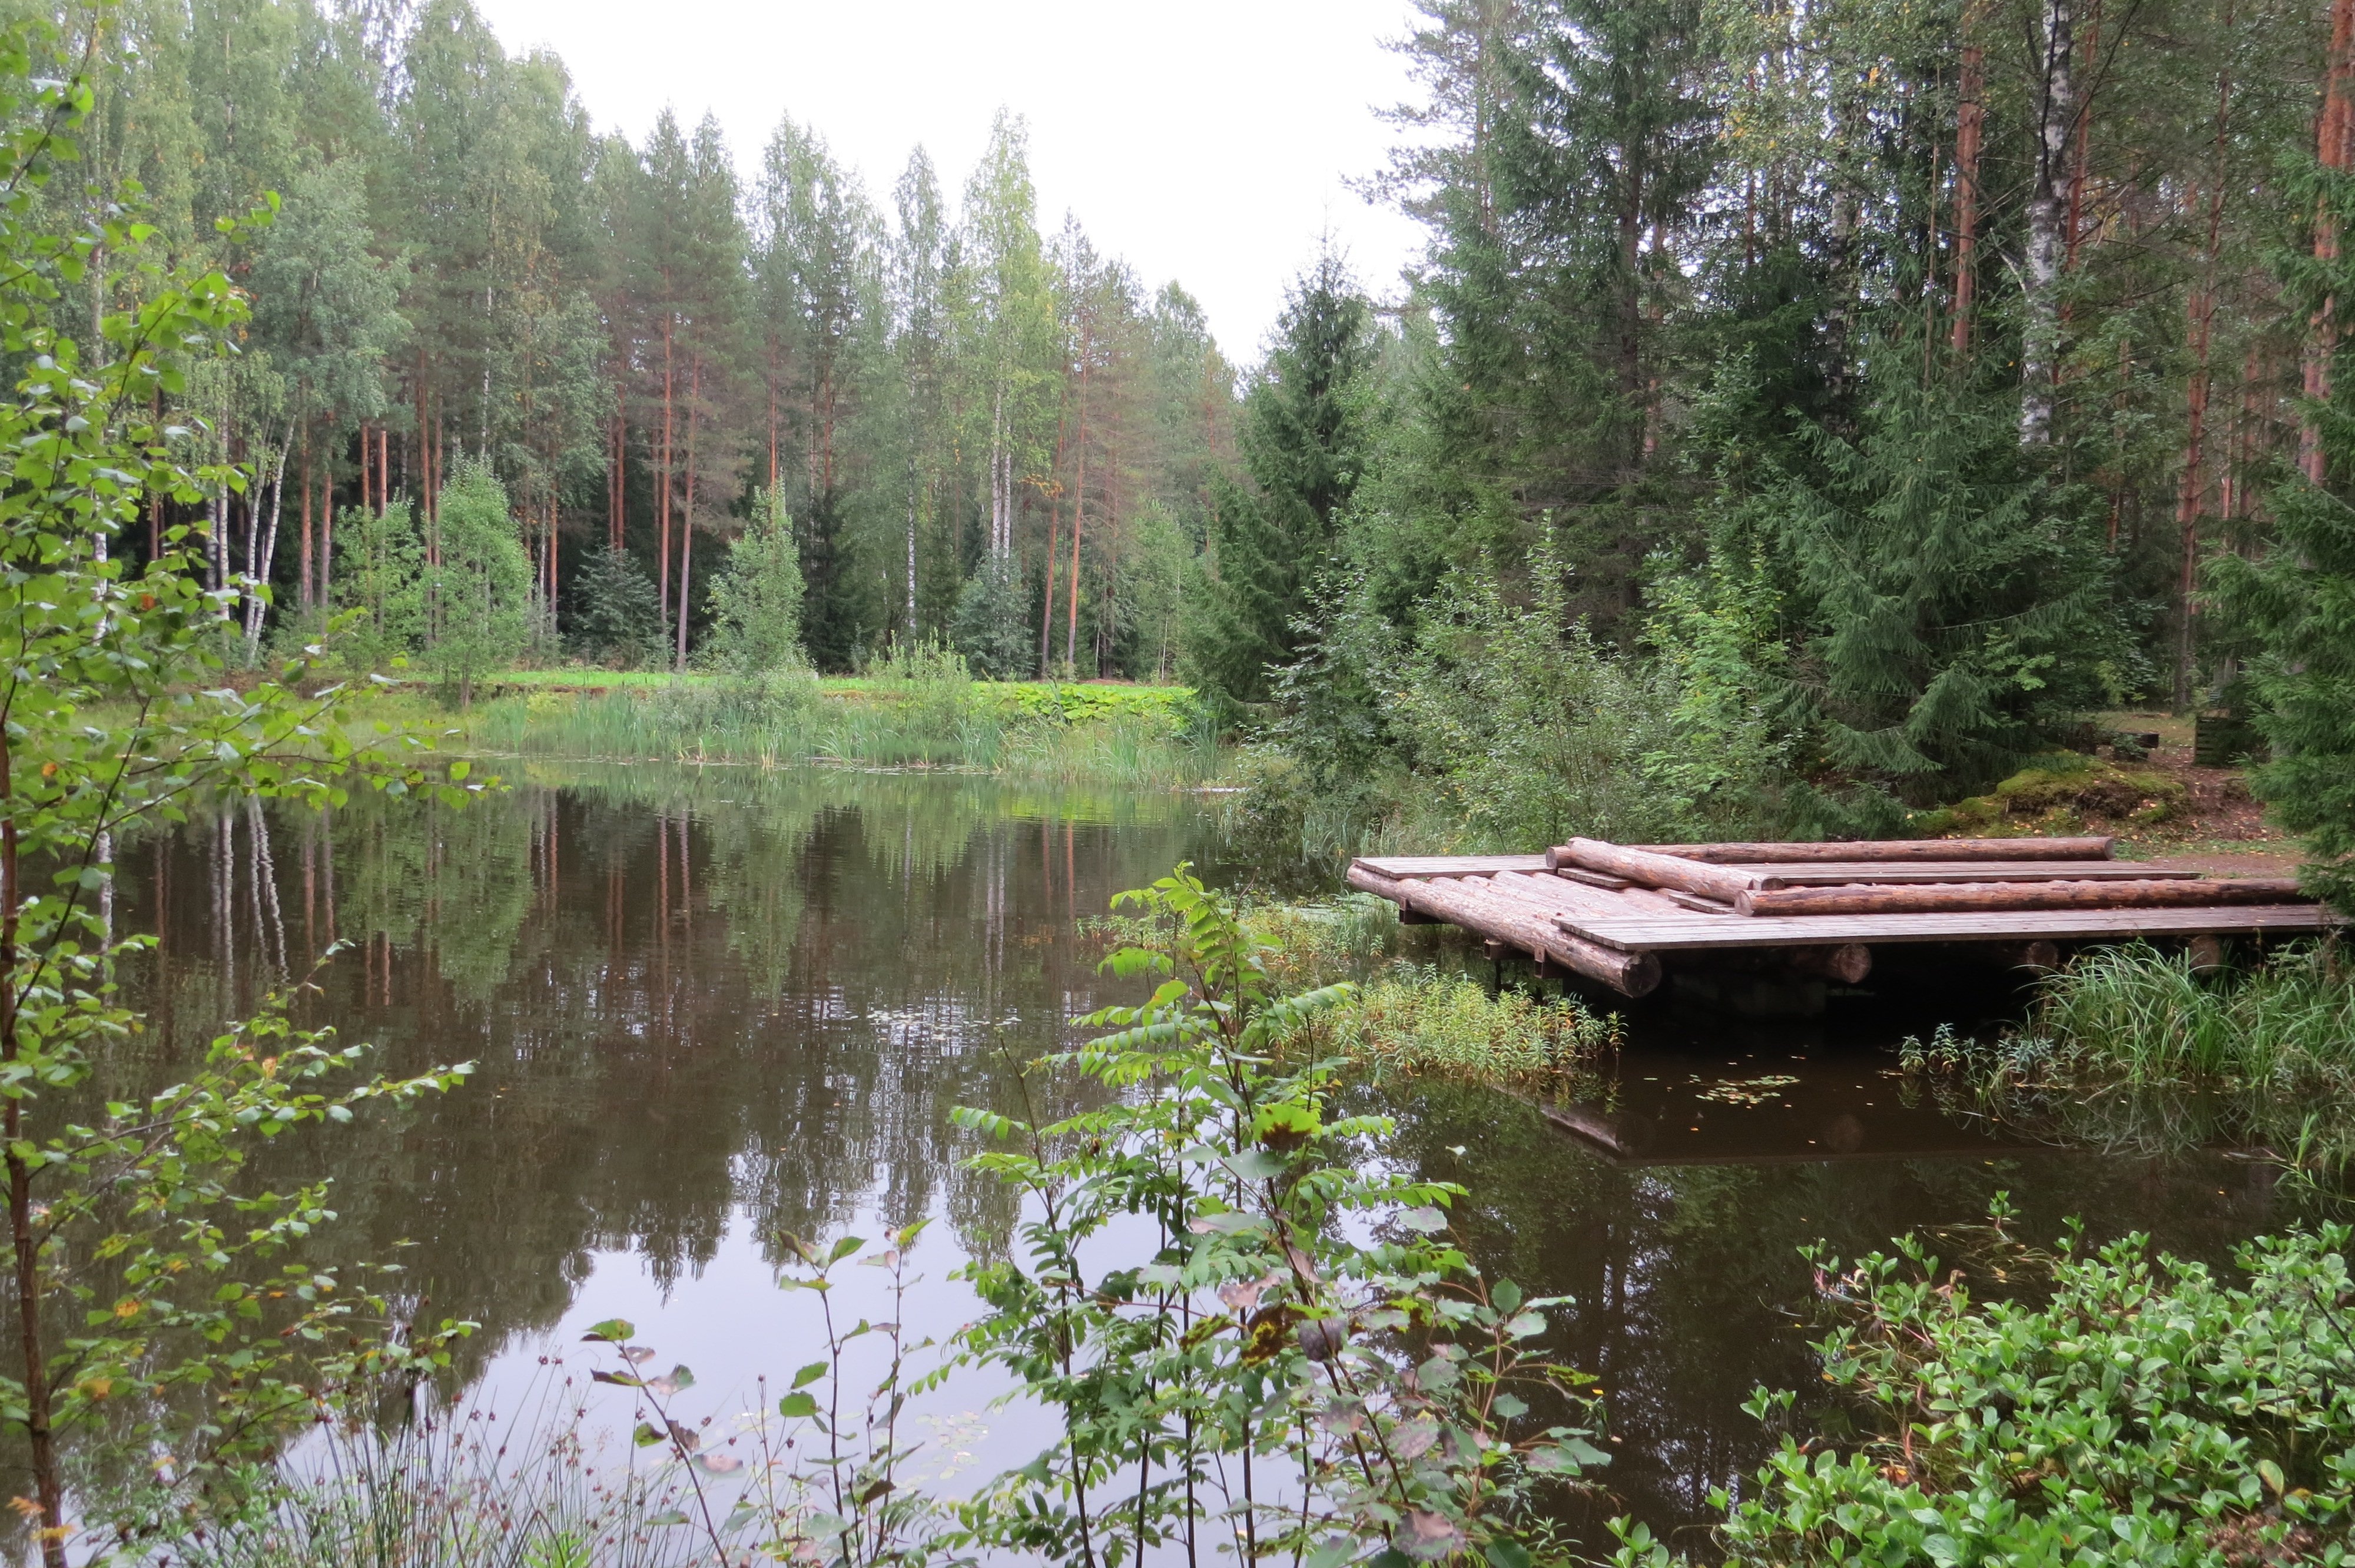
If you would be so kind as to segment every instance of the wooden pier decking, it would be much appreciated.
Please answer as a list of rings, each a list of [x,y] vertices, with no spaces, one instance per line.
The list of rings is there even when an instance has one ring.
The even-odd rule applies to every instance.
[[[2322,930],[2333,917],[2285,878],[2217,880],[2169,863],[2117,863],[2107,837],[1624,846],[1579,838],[1539,854],[1453,857],[1361,857],[1350,864],[1348,885],[1398,903],[1405,918],[1454,924],[1550,967],[1639,998],[1660,985],[1664,958],[1778,963],[1794,974],[1856,985],[1870,971],[1875,947],[1946,942],[2010,951],[2012,961],[2050,967],[2062,942],[2291,935]]]

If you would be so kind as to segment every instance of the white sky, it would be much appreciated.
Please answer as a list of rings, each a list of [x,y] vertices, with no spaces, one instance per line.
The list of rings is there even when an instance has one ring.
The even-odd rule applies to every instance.
[[[1379,170],[1393,133],[1373,112],[1412,96],[1401,59],[1382,46],[1407,26],[1405,0],[475,0],[510,52],[545,44],[562,56],[598,128],[641,135],[666,102],[688,123],[715,111],[742,167],[750,169],[782,112],[815,126],[883,205],[913,144],[927,147],[954,202],[1001,104],[1028,118],[1042,229],[1050,234],[1073,211],[1102,253],[1125,257],[1149,289],[1174,278],[1202,302],[1223,349],[1240,364],[1255,361],[1292,279],[1329,230],[1369,290],[1389,295],[1419,244],[1419,228],[1388,206],[1369,206],[1347,182]]]

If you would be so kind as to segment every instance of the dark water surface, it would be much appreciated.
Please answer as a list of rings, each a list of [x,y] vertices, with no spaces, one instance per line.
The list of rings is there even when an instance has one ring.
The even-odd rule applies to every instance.
[[[698,1378],[687,1404],[724,1419],[812,1358],[813,1298],[773,1288],[781,1234],[837,1235],[932,1218],[913,1257],[923,1280],[899,1312],[913,1333],[943,1336],[972,1314],[955,1265],[1002,1246],[1015,1213],[1006,1194],[961,1167],[975,1146],[949,1119],[957,1104],[1023,1110],[1011,1065],[1068,1039],[1070,1020],[1135,989],[1099,975],[1073,921],[1188,857],[1219,881],[1247,877],[1196,800],[1026,790],[967,778],[651,768],[510,775],[515,789],[463,812],[416,802],[357,802],[332,818],[242,810],[126,853],[121,873],[126,927],[164,933],[146,988],[164,1069],[339,936],[348,941],[304,1015],[381,1045],[387,1071],[477,1060],[466,1088],[400,1117],[272,1150],[270,1178],[336,1177],[336,1257],[386,1256],[400,1242],[424,1311],[480,1321],[462,1366],[491,1395],[519,1403],[585,1364],[580,1330],[613,1315]],[[2216,1158],[2159,1162],[2020,1147],[1908,1098],[1889,1049],[1904,1033],[2008,998],[1904,993],[1841,1000],[1826,1021],[1770,1026],[1652,1009],[1632,1019],[1617,1086],[1602,1103],[1548,1115],[1508,1095],[1433,1083],[1360,1090],[1400,1118],[1391,1160],[1470,1187],[1462,1225],[1487,1269],[1576,1298],[1560,1348],[1606,1392],[1614,1440],[1611,1500],[1668,1531],[1697,1527],[1711,1487],[1739,1484],[1768,1443],[1740,1406],[1756,1383],[1814,1387],[1800,1245],[1821,1238],[1851,1255],[1905,1230],[1968,1224],[2008,1189],[2037,1240],[2080,1214],[2096,1237],[2147,1228],[2169,1248],[2211,1259],[2281,1218],[2261,1169]],[[1048,1438],[1027,1412],[986,1409],[999,1384],[960,1381],[920,1408],[931,1476],[970,1478],[1023,1461]],[[868,1270],[848,1285],[837,1308],[881,1316],[883,1277]],[[626,1425],[626,1408],[601,1390],[566,1397]]]

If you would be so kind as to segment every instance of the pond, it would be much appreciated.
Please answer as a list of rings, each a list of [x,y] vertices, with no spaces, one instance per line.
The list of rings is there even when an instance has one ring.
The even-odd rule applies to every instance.
[[[627,1426],[621,1397],[584,1384],[586,1326],[614,1315],[698,1377],[688,1403],[722,1421],[813,1358],[814,1301],[773,1287],[783,1235],[865,1234],[929,1217],[900,1317],[910,1335],[943,1338],[974,1313],[955,1266],[1004,1246],[1015,1206],[963,1163],[977,1146],[950,1120],[959,1104],[1021,1109],[1015,1065],[1072,1037],[1071,1020],[1136,989],[1094,972],[1101,949],[1075,924],[1182,859],[1229,885],[1251,878],[1200,797],[1061,793],[942,775],[650,768],[510,771],[511,790],[461,812],[418,802],[359,801],[330,816],[241,809],[126,853],[117,905],[126,928],[163,934],[141,986],[155,1023],[146,1048],[165,1069],[341,938],[303,1015],[379,1045],[387,1070],[477,1061],[466,1087],[402,1116],[272,1150],[271,1179],[336,1178],[336,1257],[401,1256],[417,1316],[479,1321],[460,1364],[483,1398],[514,1412],[569,1405]],[[1486,1270],[1573,1298],[1558,1346],[1607,1396],[1614,1457],[1606,1501],[1696,1545],[1711,1488],[1740,1485],[1770,1441],[1741,1407],[1754,1385],[1810,1386],[1807,1242],[1853,1255],[1903,1231],[1968,1225],[2008,1189],[2030,1238],[2049,1241],[2073,1214],[2097,1237],[2146,1228],[2167,1248],[2211,1259],[2281,1219],[2265,1167],[2216,1155],[2162,1161],[2034,1148],[1913,1100],[1891,1069],[1902,1035],[2017,1004],[1999,980],[1974,993],[1847,996],[1812,1023],[1751,1024],[1657,1006],[1631,1019],[1614,1084],[1596,1104],[1544,1110],[1507,1094],[1429,1080],[1360,1089],[1399,1121],[1389,1160],[1470,1188],[1458,1224]],[[968,1377],[933,1393],[919,1411],[929,1478],[956,1486],[1024,1460],[1051,1437],[1026,1410],[987,1408],[1003,1385]],[[870,1270],[837,1307],[879,1316],[885,1280]]]

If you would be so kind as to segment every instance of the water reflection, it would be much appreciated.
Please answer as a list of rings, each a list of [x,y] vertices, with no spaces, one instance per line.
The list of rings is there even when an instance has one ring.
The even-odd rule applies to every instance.
[[[157,1025],[120,1074],[158,1079],[333,940],[348,942],[304,1015],[379,1044],[387,1071],[471,1058],[482,1065],[467,1088],[396,1118],[272,1148],[260,1174],[284,1182],[332,1171],[342,1220],[325,1245],[340,1258],[380,1257],[403,1242],[424,1313],[479,1319],[464,1373],[523,1381],[586,1322],[618,1313],[695,1371],[715,1410],[809,1358],[794,1304],[767,1287],[783,1234],[837,1233],[934,1217],[915,1315],[936,1335],[964,1320],[971,1299],[945,1277],[959,1260],[1003,1246],[1013,1214],[1005,1192],[962,1168],[973,1146],[949,1121],[959,1103],[1021,1112],[1012,1065],[1066,1039],[1068,1020],[1127,991],[1098,974],[1071,922],[1187,857],[1231,880],[1210,818],[1185,799],[1050,794],[943,777],[645,768],[526,775],[512,791],[460,812],[417,801],[363,800],[325,817],[244,809],[135,847],[123,864],[123,918],[164,937],[142,978]],[[2039,1238],[2082,1213],[2096,1235],[2150,1227],[2164,1245],[2211,1258],[2273,1221],[2271,1191],[2246,1168],[2206,1160],[2163,1165],[2018,1148],[1914,1103],[1885,1075],[1900,1020],[1838,1012],[1798,1034],[1656,1012],[1636,1019],[1615,1086],[1580,1136],[1508,1096],[1430,1084],[1356,1091],[1401,1118],[1391,1159],[1473,1189],[1464,1228],[1485,1267],[1578,1299],[1563,1351],[1606,1389],[1615,1434],[1613,1499],[1666,1531],[1696,1524],[1710,1487],[1739,1484],[1767,1440],[1738,1407],[1757,1383],[1811,1387],[1801,1245],[1821,1236],[1851,1255],[1903,1230],[1970,1222],[2006,1187]],[[1020,1461],[1041,1440],[1016,1420],[984,1467]],[[952,1428],[995,1388],[965,1385],[930,1414]]]

